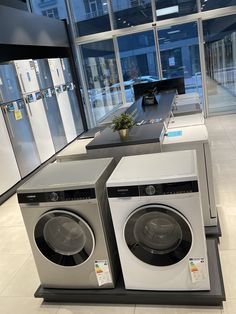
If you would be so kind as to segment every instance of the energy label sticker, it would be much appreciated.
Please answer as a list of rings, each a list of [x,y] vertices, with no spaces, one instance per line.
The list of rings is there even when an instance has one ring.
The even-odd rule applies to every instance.
[[[191,277],[193,283],[205,280],[206,276],[206,270],[205,259],[203,258],[189,258],[189,266]]]
[[[109,269],[108,261],[106,260],[96,260],[94,263],[95,271],[99,286],[106,285],[104,284],[112,283],[111,277]]]

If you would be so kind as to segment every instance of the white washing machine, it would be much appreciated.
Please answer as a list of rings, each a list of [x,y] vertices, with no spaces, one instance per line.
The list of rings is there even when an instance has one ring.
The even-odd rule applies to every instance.
[[[208,265],[206,244],[198,185],[196,155],[194,151],[184,151],[123,157],[117,166],[107,182],[108,195],[120,260],[126,289],[145,290],[210,290]]]
[[[205,123],[203,113],[196,113],[196,114],[180,116],[177,117],[173,116],[170,118],[168,126],[168,129],[176,128],[180,128],[185,127],[196,125],[204,125]]]
[[[167,133],[170,136],[165,136],[162,143],[161,148],[163,152],[171,151],[192,150],[192,149],[196,150],[198,167],[199,184],[202,206],[204,221],[205,226],[217,226],[217,212],[215,200],[214,186],[212,168],[212,161],[210,149],[210,145],[208,137],[208,133],[207,129],[205,125],[195,125],[197,126],[192,126],[173,129],[168,128]]]
[[[68,146],[59,153],[56,156],[57,163],[58,162],[62,162],[78,160],[85,159],[89,159],[89,157],[87,153],[86,146],[87,145],[93,140],[93,138],[90,138],[86,139],[78,139],[69,144]]]
[[[105,159],[76,161],[50,164],[19,188],[17,192],[19,202],[41,283],[43,287],[52,288],[113,288],[115,284],[115,265],[116,247],[109,207],[106,192],[105,183],[115,167],[112,158],[103,158]]]

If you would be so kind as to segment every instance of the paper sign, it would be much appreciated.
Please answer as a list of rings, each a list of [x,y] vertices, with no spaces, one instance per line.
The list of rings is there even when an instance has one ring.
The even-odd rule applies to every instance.
[[[48,90],[47,88],[48,96],[48,97],[52,97],[52,92],[50,88]]]
[[[14,102],[12,102],[14,109],[14,111],[19,111],[18,104],[15,100]]]
[[[22,119],[22,114],[20,110],[16,111],[14,111],[14,114],[15,120],[19,120]]]
[[[193,283],[205,280],[206,276],[206,270],[205,259],[203,258],[189,258],[189,268],[191,276],[192,281]]]
[[[182,131],[169,131],[171,132],[167,132],[167,136],[170,137],[175,137],[182,136]]]
[[[98,282],[98,285],[101,286],[105,284],[112,283],[111,277],[109,269],[108,262],[107,260],[96,260],[94,263],[95,271]]]

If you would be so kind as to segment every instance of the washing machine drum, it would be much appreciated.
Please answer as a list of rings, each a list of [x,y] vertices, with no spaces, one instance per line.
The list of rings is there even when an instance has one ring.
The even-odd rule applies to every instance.
[[[36,244],[41,253],[49,260],[59,265],[66,266],[75,266],[83,263],[92,255],[95,244],[95,239],[92,231],[88,224],[79,216],[67,210],[55,209],[55,210],[48,212],[41,216],[35,227],[34,234]]]
[[[167,266],[175,264],[179,262],[187,255],[191,248],[192,244],[192,236],[191,227],[187,220],[176,210],[168,206],[157,204],[147,205],[138,208],[128,217],[124,229],[125,240],[132,253],[141,261],[154,266]]]

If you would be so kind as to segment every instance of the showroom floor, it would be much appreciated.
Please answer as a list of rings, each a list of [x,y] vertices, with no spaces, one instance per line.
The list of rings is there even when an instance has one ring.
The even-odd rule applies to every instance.
[[[206,313],[219,314],[223,313],[232,314],[236,314],[236,206],[236,115],[230,115],[228,116],[220,116],[207,119],[207,124],[212,143],[213,167],[216,185],[216,195],[223,236],[220,242],[220,252],[224,278],[227,300],[224,304],[224,309],[214,308],[203,308],[159,306],[149,306],[131,305],[127,306],[119,305],[106,306],[66,304],[43,304],[41,299],[36,299],[32,296],[39,285],[39,281],[30,248],[17,200],[15,195],[0,206],[0,314],[30,314],[37,313],[60,314],[109,314],[113,313],[130,314],[189,314]]]

